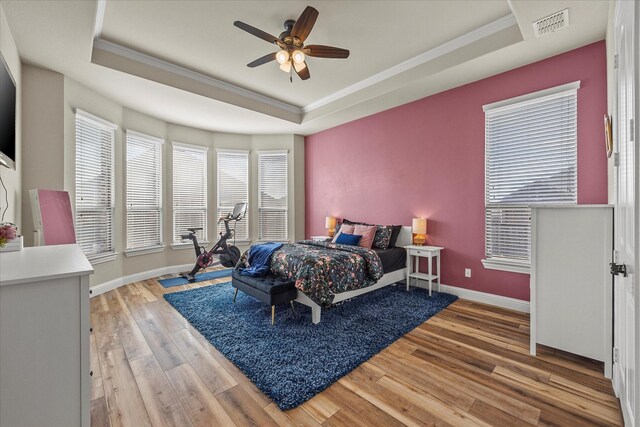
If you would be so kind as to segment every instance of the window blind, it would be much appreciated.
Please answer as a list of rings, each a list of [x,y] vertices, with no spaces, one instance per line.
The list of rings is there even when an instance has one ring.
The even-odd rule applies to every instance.
[[[115,255],[113,238],[114,200],[113,170],[114,144],[116,126],[80,110],[76,110],[75,122],[76,140],[75,175],[75,218],[76,238],[77,242],[90,261],[98,261],[102,259],[107,259]]]
[[[486,257],[501,260],[511,260],[526,264],[530,263],[530,247],[531,233],[530,206],[545,204],[577,204],[577,87],[568,90],[486,110],[485,115],[485,218]]]
[[[287,240],[288,217],[287,213],[288,203],[287,180],[287,152],[262,152],[258,154],[258,203],[259,225],[259,239],[264,240]]]
[[[203,147],[181,144],[174,142],[173,147],[173,241],[179,244],[182,234],[186,234],[188,228],[204,228],[196,233],[198,240],[202,242],[207,241],[207,148]]]
[[[156,248],[162,246],[162,148],[163,140],[129,130],[127,130],[126,135],[126,249],[130,251]]]
[[[242,202],[248,203],[248,165],[249,153],[242,151],[218,151],[217,156],[217,195],[218,217],[231,213],[235,204]],[[249,240],[249,234],[248,229],[249,213],[235,226],[235,238],[242,240]],[[224,226],[222,222],[218,226],[218,232],[224,231]],[[233,226],[233,222],[229,225]]]

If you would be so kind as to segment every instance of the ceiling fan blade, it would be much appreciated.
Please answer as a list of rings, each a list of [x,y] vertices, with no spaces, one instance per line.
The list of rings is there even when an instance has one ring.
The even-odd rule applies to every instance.
[[[278,44],[279,39],[276,37],[241,21],[235,21],[234,24],[237,27],[249,33],[270,43]]]
[[[248,64],[246,65],[249,67],[253,68],[263,64],[267,63],[276,59],[276,52],[274,52],[263,56],[255,60]]]
[[[305,62],[298,64],[299,63],[294,63],[294,68],[299,77],[303,80],[306,80],[310,78],[310,74],[308,66],[307,66],[306,62]]]
[[[294,25],[293,29],[291,31],[290,36],[299,38],[303,42],[309,35],[315,23],[319,13],[316,9],[310,6],[307,6],[298,19]]]
[[[309,56],[314,57],[326,58],[343,59],[348,58],[350,53],[349,50],[344,49],[330,46],[316,45],[309,45],[304,47],[304,53]]]

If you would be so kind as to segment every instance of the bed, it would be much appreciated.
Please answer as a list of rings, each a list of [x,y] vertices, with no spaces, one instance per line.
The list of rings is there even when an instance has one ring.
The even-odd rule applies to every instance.
[[[381,288],[405,279],[406,273],[406,251],[402,247],[411,244],[411,227],[403,226],[401,230],[394,248],[369,250],[357,247],[337,247],[330,243],[322,242],[304,241],[297,245],[289,245],[280,252],[274,253],[271,260],[271,273],[277,276],[286,277],[296,280],[297,296],[295,301],[310,307],[312,312],[312,321],[315,325],[320,322],[322,308]],[[330,256],[335,257],[341,257],[343,263],[362,263],[360,267],[337,273],[332,270],[330,277],[334,279],[339,278],[340,283],[331,284],[331,289],[327,286],[322,287],[318,286],[318,281],[308,280],[308,272],[303,270],[309,266],[303,264],[304,260],[308,261],[310,256],[318,257],[312,261],[317,264],[322,264],[327,253],[332,250],[336,251]],[[298,265],[288,265],[298,261]],[[365,270],[368,274],[362,275]]]

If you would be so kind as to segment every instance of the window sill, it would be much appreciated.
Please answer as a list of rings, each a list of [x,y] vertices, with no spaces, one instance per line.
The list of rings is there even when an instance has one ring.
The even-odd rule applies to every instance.
[[[483,259],[482,262],[484,267],[487,269],[497,270],[511,272],[525,274],[530,274],[530,264],[514,261],[503,260],[487,259]]]
[[[248,246],[251,244],[251,240],[247,239],[242,239],[244,240],[238,239],[234,242],[233,239],[231,239],[226,242],[230,245],[234,245],[239,246],[237,245],[244,246]]]
[[[95,265],[113,261],[117,258],[117,253],[113,252],[113,253],[106,254],[104,255],[100,255],[94,258],[87,258],[93,267],[93,265]]]
[[[193,242],[190,241],[186,243],[179,242],[170,244],[173,251],[174,250],[180,250],[193,248]],[[201,241],[198,242],[200,246],[204,246],[205,248],[211,243],[208,241],[204,241],[200,242]]]
[[[148,248],[132,249],[125,250],[125,255],[126,257],[130,257],[150,254],[154,253],[158,253],[164,251],[165,247],[164,245],[160,245],[162,246],[157,246]]]

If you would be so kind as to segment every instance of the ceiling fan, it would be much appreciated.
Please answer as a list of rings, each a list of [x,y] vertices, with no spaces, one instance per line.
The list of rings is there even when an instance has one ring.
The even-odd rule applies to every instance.
[[[252,68],[276,60],[280,65],[280,69],[290,74],[290,80],[292,73],[292,67],[303,81],[310,78],[309,69],[305,61],[305,56],[324,58],[343,59],[348,58],[350,50],[335,47],[320,45],[311,45],[305,46],[304,42],[309,35],[320,12],[308,5],[297,20],[285,20],[284,25],[285,30],[278,38],[241,21],[235,21],[233,25],[255,36],[278,46],[281,50],[266,55],[251,62],[247,66]]]

